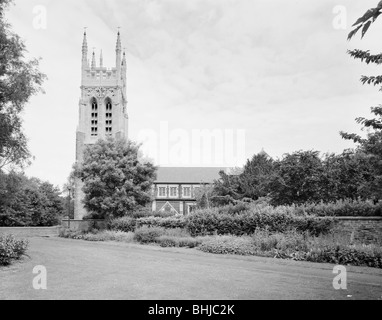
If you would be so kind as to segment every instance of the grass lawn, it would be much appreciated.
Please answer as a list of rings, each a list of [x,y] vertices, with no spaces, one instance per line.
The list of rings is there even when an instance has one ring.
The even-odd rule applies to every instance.
[[[333,265],[316,263],[299,262],[266,258],[207,254],[194,249],[170,248],[111,242],[91,242],[57,238],[30,238],[29,256],[9,267],[0,267],[0,299],[211,299],[215,300],[230,299],[382,299],[382,271],[378,269],[358,267],[348,267],[348,290],[335,290],[332,285],[333,277]],[[47,270],[48,290],[34,290],[32,286],[34,275],[32,271],[35,265],[44,265]]]

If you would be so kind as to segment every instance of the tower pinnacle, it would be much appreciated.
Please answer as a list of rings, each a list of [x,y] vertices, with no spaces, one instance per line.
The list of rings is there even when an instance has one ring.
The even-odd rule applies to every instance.
[[[121,61],[122,47],[121,42],[120,31],[118,30],[117,38],[116,49],[116,67],[119,71],[121,66]]]
[[[118,30],[117,38],[116,51],[122,51],[122,48],[120,35],[120,31]]]
[[[126,54],[125,47],[123,53],[122,65],[125,67],[126,67]]]
[[[88,48],[87,40],[86,27],[84,33],[83,37],[82,52],[82,62],[84,68],[87,64]]]
[[[96,68],[95,52],[94,49],[96,48],[93,48],[92,59],[92,61],[91,65],[92,69]]]

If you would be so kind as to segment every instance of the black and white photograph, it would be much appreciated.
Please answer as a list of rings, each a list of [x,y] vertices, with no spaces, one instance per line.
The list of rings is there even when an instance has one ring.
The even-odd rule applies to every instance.
[[[0,0],[0,300],[123,300],[137,318],[211,318],[244,319],[259,300],[382,300],[382,1],[374,0],[128,0]]]

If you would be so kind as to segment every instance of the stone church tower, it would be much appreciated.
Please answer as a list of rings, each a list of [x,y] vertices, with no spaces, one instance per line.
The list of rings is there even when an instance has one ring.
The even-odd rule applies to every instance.
[[[116,49],[116,66],[112,68],[107,68],[103,66],[102,50],[100,56],[99,66],[96,65],[96,60],[94,50],[92,54],[91,64],[89,63],[88,54],[87,35],[85,30],[82,48],[82,66],[81,97],[79,103],[79,123],[76,134],[76,163],[81,163],[83,160],[83,153],[86,146],[93,144],[98,140],[110,137],[119,138],[128,137],[128,117],[126,108],[127,104],[126,95],[126,76],[127,68],[125,51],[122,55],[122,49],[120,35],[118,31]],[[75,182],[74,219],[81,220],[86,215],[86,211],[82,204],[82,200],[84,196],[82,190],[82,183],[78,178]]]

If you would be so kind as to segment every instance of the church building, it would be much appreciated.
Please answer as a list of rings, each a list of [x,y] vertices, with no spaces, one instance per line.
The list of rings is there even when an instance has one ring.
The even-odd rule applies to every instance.
[[[171,212],[177,214],[186,215],[192,212],[196,205],[196,200],[197,190],[204,185],[212,184],[214,181],[219,179],[219,172],[225,168],[202,167],[159,167],[157,173],[157,178],[154,183],[153,192],[153,196],[154,200],[152,204],[152,211],[163,212]]]
[[[126,90],[126,80],[127,74],[126,53],[122,51],[120,31],[117,35],[116,50],[116,62],[114,67],[108,68],[103,66],[103,58],[101,50],[98,64],[93,50],[90,62],[88,58],[88,52],[87,35],[85,30],[82,48],[82,64],[81,97],[79,103],[79,122],[76,134],[76,163],[80,164],[83,160],[84,149],[88,145],[94,144],[100,139],[104,139],[108,137],[119,138],[128,138],[128,120]],[[157,173],[157,179],[154,184],[152,211],[169,211],[179,214],[189,214],[196,205],[196,195],[197,189],[204,185],[209,184],[219,178],[219,172],[223,168],[170,168],[160,167]],[[75,179],[74,220],[82,220],[87,214],[82,201],[84,195],[82,190],[83,184],[80,179]]]

